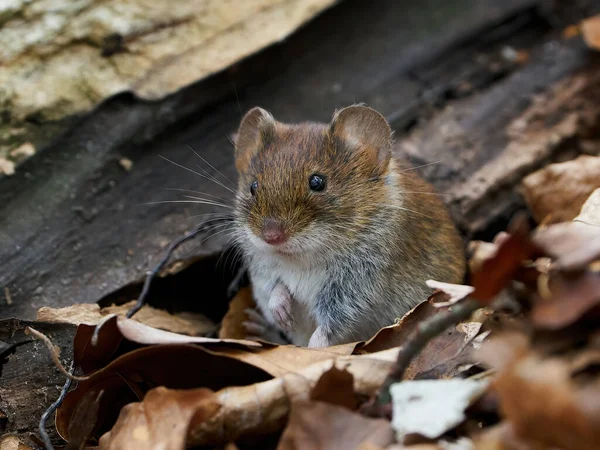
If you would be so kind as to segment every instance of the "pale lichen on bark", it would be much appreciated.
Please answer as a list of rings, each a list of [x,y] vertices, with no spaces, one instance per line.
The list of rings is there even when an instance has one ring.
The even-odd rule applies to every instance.
[[[0,157],[8,157],[10,151],[26,141],[27,137],[14,139],[14,129],[22,128],[23,124],[55,122],[88,111],[110,96],[125,91],[133,91],[142,98],[156,100],[223,69],[273,43],[282,40],[304,23],[338,0],[174,0],[167,2],[148,0],[9,0],[0,4]]]

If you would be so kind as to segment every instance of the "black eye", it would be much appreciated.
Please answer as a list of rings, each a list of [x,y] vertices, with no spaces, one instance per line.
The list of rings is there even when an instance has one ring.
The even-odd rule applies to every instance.
[[[258,183],[257,181],[253,181],[251,184],[250,189],[251,195],[254,196],[256,195],[256,191],[258,187]]]
[[[309,179],[309,185],[311,190],[316,191],[322,191],[326,188],[325,178],[319,175],[315,174],[316,175],[312,175]]]

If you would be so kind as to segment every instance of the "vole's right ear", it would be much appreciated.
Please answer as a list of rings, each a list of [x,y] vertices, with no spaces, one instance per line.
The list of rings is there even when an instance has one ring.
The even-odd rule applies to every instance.
[[[259,107],[254,107],[245,115],[241,121],[235,146],[235,152],[236,168],[241,172],[246,170],[253,155],[255,155],[264,144],[273,136],[275,129],[275,120],[270,113]]]

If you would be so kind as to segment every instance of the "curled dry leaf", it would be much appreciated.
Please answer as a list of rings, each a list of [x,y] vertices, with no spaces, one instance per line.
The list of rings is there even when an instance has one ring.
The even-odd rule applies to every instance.
[[[438,309],[433,306],[433,302],[446,302],[450,297],[442,291],[431,296],[428,300],[421,303],[408,312],[394,325],[382,329],[373,337],[369,340],[363,343],[358,343],[355,348],[354,353],[359,354],[370,353],[401,346],[414,332],[419,323],[428,318],[438,313],[442,308]]]
[[[492,385],[499,398],[502,415],[513,431],[515,436],[529,448],[555,448],[589,450],[600,448],[600,379],[596,376],[575,380],[574,376],[581,370],[580,364],[573,364],[563,357],[543,357],[529,348],[525,336],[505,335],[494,339],[484,345],[480,352],[480,357],[499,370],[498,375]],[[597,356],[587,361],[597,365]]]
[[[91,377],[79,384],[67,396],[57,413],[56,428],[65,439],[69,437],[68,427],[73,417],[73,413],[88,391],[103,389],[104,393],[99,410],[100,425],[114,423],[121,407],[129,402],[142,399],[147,391],[154,386],[164,386],[168,388],[187,388],[206,387],[216,390],[231,386],[247,385],[266,380],[274,376],[289,376],[317,363],[322,363],[331,368],[334,360],[341,355],[350,355],[356,344],[322,349],[313,349],[290,346],[281,347],[262,345],[253,341],[225,340],[185,336],[152,328],[129,319],[112,317],[99,328],[97,345],[92,345],[92,338],[95,327],[81,325],[75,338],[74,351],[75,364]],[[381,377],[389,370],[389,364],[385,362]],[[300,376],[302,386],[307,392],[312,385],[303,383]]]
[[[277,450],[299,450],[342,449],[347,450],[360,449],[385,448],[393,442],[393,431],[388,421],[383,419],[370,419],[341,407],[316,401],[302,401],[292,404],[289,422],[280,440]]]
[[[33,450],[31,447],[21,442],[21,441],[17,436],[11,435],[6,435],[1,437],[0,438],[0,450]]]
[[[529,228],[524,216],[516,216],[509,226],[510,232],[508,237],[504,237],[498,242],[497,251],[489,258],[483,261],[478,271],[472,273],[472,284],[475,289],[472,296],[480,301],[484,305],[490,303],[512,280],[522,266],[523,261],[529,259],[537,253],[537,248],[531,241],[529,237]]]
[[[600,318],[600,272],[585,271],[570,273],[555,273],[550,280],[549,296],[536,296],[532,306],[531,317],[533,324],[540,328],[553,329],[563,328],[572,324],[583,316],[587,320],[592,320]]]
[[[585,20],[581,24],[581,31],[583,35],[586,45],[590,48],[596,50],[600,50],[600,15],[596,15]]]
[[[301,400],[308,400],[311,390],[323,374],[334,364],[347,367],[348,372],[352,374],[356,393],[365,396],[373,395],[380,386],[396,358],[396,349],[367,355],[338,357],[314,364],[296,373],[290,373],[274,379],[245,386],[226,387],[214,393],[210,400],[219,406],[212,415],[205,414],[202,421],[194,421],[188,425],[186,446],[219,445],[238,440],[241,436],[266,435],[281,429],[284,425],[289,413],[290,403]],[[110,440],[120,440],[122,436],[131,436],[142,419],[138,419],[134,415],[143,415],[149,408],[146,404],[149,393],[141,403],[134,403],[128,407],[128,413],[119,417],[111,432]],[[181,398],[184,402],[187,390],[171,398]],[[205,399],[201,399],[199,406],[204,410]],[[193,409],[193,405],[188,406]]]
[[[481,270],[481,267],[484,262],[494,256],[497,252],[499,245],[511,235],[505,232],[500,232],[495,237],[493,242],[477,241],[469,241],[468,250],[469,257],[468,264],[470,272],[473,273]]]
[[[185,450],[187,429],[212,418],[220,407],[214,392],[209,389],[172,390],[162,387],[158,387],[148,392],[143,402],[128,404],[122,409],[116,424],[112,430],[103,435],[99,441],[101,450]]]
[[[243,323],[248,319],[245,310],[249,308],[253,308],[255,305],[252,295],[252,291],[249,287],[245,287],[240,290],[230,302],[228,310],[223,319],[221,325],[219,332],[219,338],[224,339],[245,339],[247,335],[246,329],[244,328]]]
[[[524,178],[523,183],[523,193],[528,206],[534,217],[539,224],[543,221],[548,224],[570,221],[577,216],[585,201],[595,189],[600,188],[600,157],[584,155],[570,161],[548,165]]]
[[[567,223],[554,225],[535,231],[532,238],[534,243],[548,255],[555,259],[554,266],[558,269],[568,271],[575,271],[584,269],[593,261],[600,259],[600,228],[577,222],[571,222]]]
[[[186,313],[182,314],[172,314],[145,304],[135,316],[135,320],[151,327],[192,336],[198,336],[212,333],[216,329],[216,325],[205,316],[201,314]],[[56,323],[63,323],[95,325],[106,319],[106,317],[112,314],[124,316],[136,302],[132,301],[121,305],[102,308],[97,304],[75,304],[68,307],[60,308],[43,307],[38,310],[36,321]]]
[[[431,280],[427,280],[426,283],[428,287],[439,290],[449,295],[450,298],[445,302],[434,303],[435,307],[449,306],[463,299],[473,292],[474,290],[473,286],[454,284],[448,283]]]

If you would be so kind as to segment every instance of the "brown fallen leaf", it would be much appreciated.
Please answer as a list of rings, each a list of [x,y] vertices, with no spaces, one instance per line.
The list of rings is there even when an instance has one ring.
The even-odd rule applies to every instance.
[[[353,356],[340,356],[311,365],[296,373],[289,373],[274,379],[245,386],[226,387],[214,393],[214,401],[220,406],[214,414],[203,421],[194,421],[187,429],[186,446],[215,445],[223,445],[228,442],[233,442],[244,436],[266,435],[282,429],[288,416],[290,405],[296,401],[308,400],[311,390],[323,374],[331,368],[333,364],[347,369],[353,375],[355,392],[363,396],[371,396],[377,391],[395,361],[397,350],[394,349],[367,355]],[[111,431],[110,439],[121,441],[121,436],[131,436],[142,419],[134,416],[145,414],[149,407],[141,404],[146,403],[149,393],[140,403],[133,403],[128,406],[128,414],[119,416]],[[197,380],[203,373],[192,371]],[[186,389],[179,398],[185,398]],[[222,370],[217,372],[222,374],[227,373]],[[204,371],[211,366],[205,365]],[[197,384],[204,384],[201,379]],[[150,450],[154,447],[145,447]],[[188,407],[193,409],[193,404]]]
[[[310,392],[310,400],[318,402],[323,402],[334,405],[340,406],[352,411],[357,409],[358,403],[354,391],[354,379],[351,373],[344,369],[338,369],[335,365],[332,368],[324,372]]]
[[[555,329],[567,327],[583,316],[586,320],[600,319],[600,311],[593,315],[590,313],[594,309],[598,310],[600,303],[600,272],[585,271],[570,273],[556,273],[551,277],[550,292],[549,297],[535,296],[531,312],[531,320],[534,325],[540,328]]]
[[[479,271],[483,263],[495,255],[498,249],[498,245],[509,237],[509,234],[505,232],[500,232],[495,237],[493,242],[477,241],[470,241],[468,247],[468,252],[469,256],[468,261],[469,269],[471,273]]]
[[[509,236],[501,239],[496,252],[489,258],[483,261],[478,271],[472,273],[471,283],[475,289],[472,296],[480,301],[483,307],[491,302],[510,282],[522,267],[522,263],[536,255],[538,249],[529,237],[529,229],[525,217],[517,216],[509,226]]]
[[[17,436],[11,435],[6,435],[1,437],[0,438],[0,450],[33,450],[31,447],[21,442],[21,441]]]
[[[68,393],[56,414],[56,428],[61,437],[68,441],[71,437],[69,431],[70,424],[74,417],[74,413],[88,392],[93,390],[104,391],[99,407],[97,430],[105,429],[113,424],[123,406],[133,401],[139,401],[152,387],[161,386],[176,389],[190,389],[198,387],[204,387],[215,390],[230,386],[251,384],[270,379],[270,375],[261,369],[235,359],[211,354],[199,346],[187,344],[172,344],[170,345],[157,345],[139,348],[121,355],[107,365],[92,373],[87,380],[79,382],[75,388]]]
[[[360,354],[371,353],[401,346],[405,340],[409,338],[415,330],[418,324],[424,320],[438,313],[442,308],[436,308],[433,304],[437,302],[443,302],[449,299],[449,295],[442,292],[438,292],[433,294],[428,300],[421,303],[408,312],[394,325],[383,328],[374,336],[369,340],[365,342],[356,344],[354,354]]]
[[[158,387],[148,392],[143,402],[127,404],[122,410],[114,428],[102,436],[99,442],[101,450],[184,450],[186,446],[186,437],[188,428],[212,418],[220,407],[214,392],[209,389],[202,388],[177,391],[162,387]]]
[[[558,224],[536,230],[533,234],[532,241],[548,255],[555,259],[553,265],[556,269],[568,271],[575,271],[584,269],[593,261],[600,259],[600,228],[577,222],[567,222],[569,223]]]
[[[530,448],[553,448],[587,450],[600,449],[600,381],[599,377],[577,381],[573,379],[573,367],[565,357],[544,357],[528,347],[527,339],[523,336],[507,335],[494,338],[484,345],[479,353],[479,357],[498,370],[498,375],[493,383],[493,387],[499,398],[502,416],[512,429],[516,437]]]
[[[168,312],[145,304],[135,316],[135,320],[152,327],[192,336],[198,336],[210,334],[216,330],[216,325],[205,316],[201,314],[189,313],[172,314]],[[96,325],[112,314],[124,316],[136,301],[132,301],[121,305],[115,305],[103,308],[96,304],[75,304],[68,307],[60,308],[42,307],[38,311],[36,320],[44,322]]]
[[[584,20],[583,20],[581,24],[581,29],[583,36],[585,42],[588,47],[594,50],[600,50],[600,15],[597,15]]]
[[[471,347],[470,343],[479,333],[481,329],[481,323],[477,322],[462,323],[431,339],[415,358],[411,362],[404,372],[404,379],[425,378],[443,378],[457,376],[463,369],[467,369],[475,363],[470,354]],[[357,344],[354,353],[363,354],[390,348],[400,347],[417,332],[419,324],[438,313],[449,310],[448,306],[438,307],[434,305],[449,303],[450,295],[441,290],[431,295],[428,300],[418,305],[410,311],[395,325],[381,329],[370,341]]]
[[[370,419],[341,407],[325,403],[314,401],[310,402],[294,402],[291,409],[289,422],[280,440],[278,450],[301,450],[341,449],[348,450],[366,448],[361,446],[368,444],[385,448],[394,441],[394,433],[388,421],[383,419]]]
[[[248,320],[245,310],[254,307],[255,303],[252,297],[252,292],[250,287],[243,287],[230,302],[228,310],[223,319],[221,325],[219,332],[219,339],[246,339],[247,333],[242,323]]]
[[[575,218],[586,200],[594,190],[600,187],[600,157],[582,155],[570,161],[548,165],[524,178],[522,183],[524,196],[528,206],[534,218],[539,223],[549,216],[548,224],[570,221]]]
[[[97,424],[99,405],[103,394],[103,390],[89,390],[78,404],[76,409],[73,415],[73,419],[69,425],[69,441],[65,447],[65,450],[82,450],[88,439],[93,432]]]

